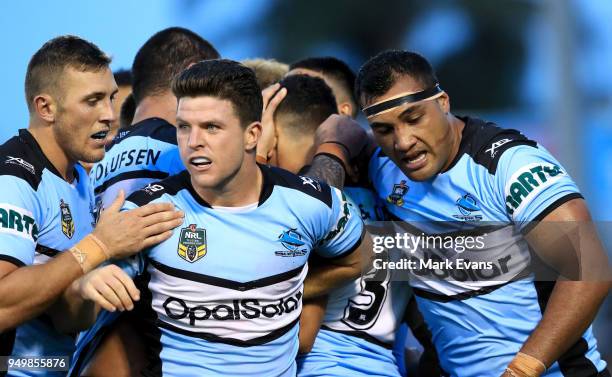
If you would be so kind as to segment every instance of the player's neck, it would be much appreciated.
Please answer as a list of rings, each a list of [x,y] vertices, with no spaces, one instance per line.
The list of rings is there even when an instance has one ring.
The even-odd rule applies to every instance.
[[[289,160],[284,160],[281,167],[296,174],[301,169],[311,161],[314,154],[314,135],[311,136],[293,136],[290,138],[284,138],[284,143],[283,154],[285,157],[290,156]]]
[[[175,96],[171,92],[167,91],[162,94],[154,96],[148,96],[142,99],[135,110],[134,116],[132,124],[135,124],[144,120],[152,118],[161,118],[174,125],[176,122],[176,115],[177,101]]]
[[[457,156],[462,139],[463,131],[465,127],[465,123],[460,119],[449,113],[450,120],[451,134],[452,139],[451,146],[451,152],[448,160],[443,167],[441,171],[446,171]]]
[[[71,183],[74,179],[74,167],[77,161],[71,160],[57,142],[50,126],[44,126],[35,124],[31,122],[28,129],[40,147],[45,156],[60,174],[64,180]]]
[[[200,188],[192,182],[194,189],[199,196],[212,206],[231,207],[239,207],[258,202],[263,185],[263,175],[260,169],[255,162],[254,156],[245,156],[245,160],[236,174],[218,187],[212,188]]]

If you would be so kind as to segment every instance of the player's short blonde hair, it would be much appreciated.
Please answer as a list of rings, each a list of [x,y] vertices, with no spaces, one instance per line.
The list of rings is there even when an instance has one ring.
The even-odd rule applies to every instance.
[[[279,62],[273,59],[268,59],[256,58],[254,59],[249,59],[242,61],[242,64],[253,70],[255,73],[258,84],[262,90],[269,86],[278,82],[286,75],[289,70],[289,66],[287,64]]]

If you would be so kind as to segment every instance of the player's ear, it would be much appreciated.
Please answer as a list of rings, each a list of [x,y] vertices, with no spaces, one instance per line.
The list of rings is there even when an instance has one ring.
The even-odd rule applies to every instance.
[[[341,115],[345,115],[351,117],[353,116],[353,107],[349,102],[345,102],[338,105],[338,111],[340,114]]]
[[[33,110],[40,118],[49,123],[51,123],[55,121],[57,110],[57,103],[51,95],[44,93],[34,96],[33,103]]]
[[[262,126],[260,122],[252,122],[245,128],[244,135],[244,142],[246,150],[251,150],[256,148],[257,144],[262,132]]]
[[[445,92],[443,92],[443,93],[437,100],[441,108],[444,113],[449,113],[450,111],[450,99],[447,93]]]

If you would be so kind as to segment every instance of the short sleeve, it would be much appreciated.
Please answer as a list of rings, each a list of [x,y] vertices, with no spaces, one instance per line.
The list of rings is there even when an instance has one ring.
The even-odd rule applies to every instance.
[[[503,203],[508,217],[522,229],[530,222],[540,220],[559,206],[569,200],[582,197],[577,186],[561,165],[547,150],[540,146],[519,145],[506,150],[500,158],[495,175],[497,189],[500,194],[500,199]]]
[[[337,189],[332,187],[330,193],[332,198],[331,205],[322,228],[321,236],[317,243],[316,252],[321,256],[325,258],[340,258],[350,254],[360,245],[364,231],[364,226],[360,216],[354,207],[350,205],[344,193]]]
[[[9,175],[1,175],[0,180],[0,200],[0,260],[8,261],[18,266],[29,265],[33,264],[40,224],[40,207],[34,190],[25,180]]]
[[[146,249],[134,255],[120,260],[113,261],[113,263],[120,267],[126,274],[132,278],[134,278],[142,273],[144,269],[144,256],[146,253]],[[121,210],[122,212],[131,210],[136,208],[139,206],[128,200],[126,200]]]

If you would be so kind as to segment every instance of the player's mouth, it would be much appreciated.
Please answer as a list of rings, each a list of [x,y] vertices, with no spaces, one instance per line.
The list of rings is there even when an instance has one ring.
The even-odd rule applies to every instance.
[[[427,151],[422,151],[417,153],[413,153],[402,158],[401,160],[406,168],[410,170],[417,170],[423,167],[427,164]]]
[[[209,158],[205,157],[193,157],[189,159],[189,164],[193,167],[198,171],[204,171],[209,169],[212,163],[212,162]]]
[[[109,133],[109,130],[103,130],[90,135],[90,138],[93,139],[96,144],[105,145],[106,143],[106,139]]]

